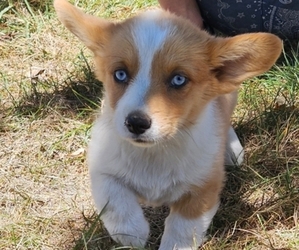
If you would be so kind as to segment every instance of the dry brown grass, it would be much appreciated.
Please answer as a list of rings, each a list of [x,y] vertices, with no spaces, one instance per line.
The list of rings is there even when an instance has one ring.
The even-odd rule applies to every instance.
[[[0,249],[101,249],[106,250],[116,246],[108,236],[95,213],[89,190],[88,174],[85,159],[85,151],[89,136],[89,131],[101,94],[101,84],[94,79],[90,54],[74,37],[64,30],[56,19],[49,1],[18,1],[11,2],[12,7],[5,12],[0,23],[0,167]],[[269,73],[246,83],[240,93],[240,102],[233,122],[246,148],[246,159],[242,167],[227,167],[228,174],[226,186],[222,196],[222,204],[209,231],[208,240],[202,249],[299,249],[299,144],[298,79],[299,65],[296,52],[289,60],[285,60]],[[81,1],[81,6],[94,13],[121,19],[130,15],[145,5],[145,1],[100,1],[92,0],[87,6],[86,1]],[[149,249],[156,249],[163,229],[163,218],[168,212],[163,208],[155,210],[147,209],[145,211],[152,223],[152,234],[149,245]],[[6,4],[0,5],[3,10],[10,5]],[[150,0],[149,5],[156,3]]]
[[[1,106],[0,117],[0,159],[1,171],[0,185],[1,189],[0,198],[1,202],[0,221],[0,249],[71,249],[80,236],[86,222],[84,215],[91,216],[94,212],[89,190],[88,174],[85,162],[85,150],[91,121],[93,103],[80,98],[75,93],[89,89],[94,90],[93,94],[100,89],[99,83],[94,81],[91,74],[87,78],[82,71],[88,71],[87,65],[82,59],[81,52],[82,46],[65,33],[55,18],[36,13],[35,17],[30,16],[23,4],[23,8],[16,8],[18,15],[10,12],[5,15],[5,22],[1,24],[5,29],[0,35],[1,66],[0,95]]]

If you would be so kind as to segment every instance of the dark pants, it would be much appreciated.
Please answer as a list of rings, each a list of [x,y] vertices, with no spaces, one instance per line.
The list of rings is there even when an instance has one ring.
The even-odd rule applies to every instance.
[[[277,35],[284,39],[294,40],[299,40],[299,0],[197,0],[203,19],[210,27],[214,28],[227,35],[233,35],[250,32],[269,32]]]

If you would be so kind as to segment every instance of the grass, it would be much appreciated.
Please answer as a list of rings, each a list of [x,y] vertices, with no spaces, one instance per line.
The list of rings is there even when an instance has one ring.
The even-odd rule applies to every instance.
[[[125,249],[114,244],[107,234],[95,212],[90,193],[88,175],[85,159],[85,151],[93,118],[100,101],[102,86],[94,77],[91,55],[81,44],[60,25],[53,12],[52,1],[28,0],[0,1],[0,166],[0,249],[74,249],[79,250],[106,249]],[[299,249],[299,112],[298,107],[299,85],[299,50],[297,45],[293,44],[274,67],[268,72],[243,84],[233,122],[246,151],[245,163],[240,167],[227,167],[227,181],[222,196],[221,206],[208,232],[208,240],[201,249]],[[123,19],[151,5],[157,5],[156,1],[82,0],[79,5],[90,13],[104,17]],[[163,219],[167,213],[166,207],[158,209],[146,209],[145,213],[151,222],[152,234],[147,249],[156,249],[163,230]]]

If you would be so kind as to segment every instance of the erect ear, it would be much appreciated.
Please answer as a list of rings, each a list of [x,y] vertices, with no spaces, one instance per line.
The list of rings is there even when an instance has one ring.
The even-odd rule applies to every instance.
[[[212,67],[212,71],[218,80],[217,89],[218,94],[223,94],[231,92],[237,89],[242,82],[247,79],[258,75],[268,70],[275,63],[282,51],[282,41],[275,35],[267,33],[253,33],[249,34],[238,35],[230,38],[216,38],[211,44],[210,50],[209,48]]]
[[[96,54],[102,50],[104,45],[108,42],[113,29],[114,23],[109,21],[86,14],[65,0],[54,0],[54,7],[57,13],[59,20],[75,35],[90,49]]]

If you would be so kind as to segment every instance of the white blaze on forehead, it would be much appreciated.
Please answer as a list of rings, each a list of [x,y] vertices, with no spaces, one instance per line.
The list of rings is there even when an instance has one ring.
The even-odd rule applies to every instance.
[[[158,10],[154,11],[150,11],[146,12],[140,17],[136,19],[132,27],[131,33],[133,40],[135,46],[138,53],[139,69],[137,74],[121,99],[119,103],[119,106],[138,109],[138,107],[141,108],[144,104],[144,99],[148,89],[151,83],[151,69],[154,56],[156,52],[162,48],[165,41],[171,30],[171,26],[167,23],[163,23],[159,22],[159,17],[163,12]]]
[[[132,42],[134,45],[138,54],[138,63],[139,67],[136,75],[129,85],[124,94],[117,103],[114,121],[119,134],[127,138],[130,134],[123,124],[128,114],[136,110],[141,110],[148,112],[145,102],[146,95],[151,85],[151,76],[153,60],[155,55],[163,46],[173,27],[170,22],[163,21],[160,19],[162,12],[160,11],[150,11],[145,13],[141,16],[135,19],[131,27]],[[147,132],[148,134],[155,133],[156,129],[155,123],[153,120],[151,128]]]

